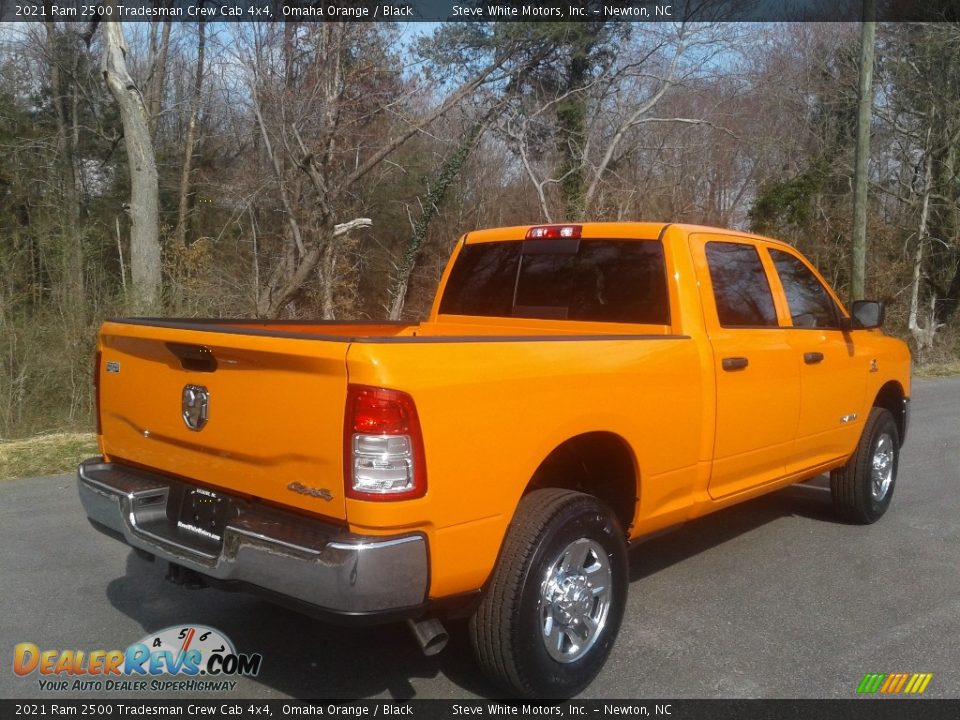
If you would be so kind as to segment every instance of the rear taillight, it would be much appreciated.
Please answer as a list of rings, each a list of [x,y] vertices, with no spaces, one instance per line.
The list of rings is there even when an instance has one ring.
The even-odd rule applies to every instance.
[[[100,385],[101,363],[102,352],[98,350],[95,354],[95,363],[93,381],[94,379],[94,393],[95,407],[96,431],[97,435],[102,435],[102,428],[100,408]]]
[[[346,493],[348,497],[369,500],[397,500],[421,497],[426,493],[426,474],[422,436],[416,408],[412,398],[404,392],[360,385],[349,385],[347,393],[344,432],[344,468]]]

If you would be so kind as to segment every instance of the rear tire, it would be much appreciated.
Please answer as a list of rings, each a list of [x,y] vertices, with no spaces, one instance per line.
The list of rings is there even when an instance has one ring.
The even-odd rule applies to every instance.
[[[469,624],[472,644],[479,664],[490,679],[517,696],[533,698],[567,698],[584,689],[598,673],[610,653],[622,620],[626,600],[628,567],[625,536],[612,512],[595,497],[567,490],[545,489],[531,492],[522,499],[512,521],[486,593]]]
[[[835,509],[844,520],[859,524],[870,524],[880,519],[889,507],[895,487],[899,460],[900,442],[896,423],[891,413],[883,408],[873,407],[870,412],[857,448],[847,464],[831,473],[831,491]]]

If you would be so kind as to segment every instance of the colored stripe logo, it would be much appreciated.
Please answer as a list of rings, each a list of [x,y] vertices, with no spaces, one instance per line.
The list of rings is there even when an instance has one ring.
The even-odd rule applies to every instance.
[[[933,677],[932,673],[866,673],[855,691],[860,694],[923,694]]]

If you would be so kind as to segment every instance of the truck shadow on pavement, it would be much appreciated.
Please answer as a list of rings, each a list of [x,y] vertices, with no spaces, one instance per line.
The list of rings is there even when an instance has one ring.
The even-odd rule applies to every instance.
[[[833,510],[828,476],[822,475],[804,483],[792,485],[764,496],[718,511],[643,542],[631,550],[631,566],[630,581],[635,582],[783,517],[802,517],[814,521],[836,524],[842,523]]]
[[[471,655],[465,621],[448,624],[451,640],[441,655],[424,657],[405,624],[343,627],[329,624],[247,594],[210,589],[192,590],[166,582],[164,563],[146,561],[131,551],[127,558],[127,574],[110,582],[105,593],[114,607],[141,625],[145,633],[180,624],[205,624],[223,631],[242,653],[262,653],[263,661],[258,677],[241,679],[233,697],[353,699],[382,695],[400,701],[424,696],[459,698],[469,694],[487,698],[502,697],[502,692],[485,680]],[[829,485],[825,478],[818,478],[713,514],[643,543],[631,552],[631,582],[635,582],[784,516],[801,516],[815,521],[835,523],[830,503]],[[432,689],[417,694],[416,679],[427,680]],[[447,682],[434,686],[441,675]]]
[[[263,660],[258,677],[242,679],[231,696],[245,698],[274,698],[288,695],[296,698],[353,699],[384,695],[397,701],[428,696],[414,687],[417,678],[432,680],[442,673],[452,680],[449,696],[455,698],[471,693],[484,697],[498,696],[495,687],[485,682],[470,653],[463,622],[448,626],[452,638],[446,650],[434,657],[425,657],[405,624],[342,627],[330,624],[247,594],[211,589],[192,589],[176,586],[165,580],[166,563],[145,561],[132,551],[128,554],[126,575],[110,581],[105,594],[115,608],[141,625],[146,633],[181,624],[205,624],[226,633],[240,653],[261,653]]]

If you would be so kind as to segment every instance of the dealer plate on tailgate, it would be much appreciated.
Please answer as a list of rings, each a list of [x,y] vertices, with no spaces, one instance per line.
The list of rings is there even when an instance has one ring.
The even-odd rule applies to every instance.
[[[184,492],[177,524],[179,528],[219,543],[221,541],[226,520],[228,504],[227,499],[205,489],[199,488],[193,488]]]

